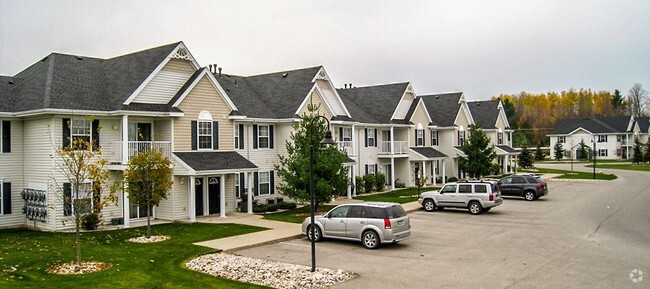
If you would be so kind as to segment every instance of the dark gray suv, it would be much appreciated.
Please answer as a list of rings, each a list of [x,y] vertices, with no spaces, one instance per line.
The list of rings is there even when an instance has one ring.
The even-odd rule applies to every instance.
[[[504,177],[498,181],[498,183],[502,196],[509,196],[522,197],[528,201],[532,201],[548,194],[548,189],[545,181],[530,175],[513,175]]]

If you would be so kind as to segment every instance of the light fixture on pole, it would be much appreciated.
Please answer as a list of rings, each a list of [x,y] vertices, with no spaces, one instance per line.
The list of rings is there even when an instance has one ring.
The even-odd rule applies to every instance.
[[[311,257],[312,261],[311,272],[315,272],[316,265],[315,256],[315,210],[315,203],[314,180],[314,147],[313,142],[314,128],[313,130],[314,121],[320,118],[324,119],[327,124],[327,128],[324,139],[320,141],[320,144],[336,144],[332,137],[329,120],[325,117],[321,115],[316,115],[311,119],[309,123],[310,127],[310,141],[309,172],[310,194],[310,222],[309,233],[311,245]]]
[[[593,144],[593,178],[595,181],[596,177],[596,147],[597,135],[594,135]]]

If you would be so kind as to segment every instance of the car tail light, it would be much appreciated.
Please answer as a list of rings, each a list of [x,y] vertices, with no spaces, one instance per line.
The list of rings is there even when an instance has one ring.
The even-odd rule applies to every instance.
[[[494,194],[489,194],[489,201],[494,201]]]
[[[538,183],[537,188],[537,189],[541,191],[542,189],[543,191],[543,187],[541,183]]]
[[[385,229],[391,229],[391,223],[390,219],[384,219],[384,223]]]

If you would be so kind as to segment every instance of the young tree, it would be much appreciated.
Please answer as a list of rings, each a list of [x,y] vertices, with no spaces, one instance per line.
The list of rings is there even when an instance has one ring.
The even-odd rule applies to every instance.
[[[560,160],[563,158],[564,154],[563,147],[562,143],[558,142],[557,142],[554,147],[554,159],[559,161]]]
[[[642,149],[640,140],[637,138],[635,138],[633,149],[633,157],[632,159],[633,163],[639,164],[644,161],[644,156],[642,152]]]
[[[648,102],[648,92],[644,89],[640,83],[635,83],[632,88],[628,91],[628,104],[631,114],[635,117],[639,117],[644,116],[646,103]]]
[[[615,89],[615,90],[611,98],[610,102],[614,108],[616,113],[616,115],[620,115],[624,112],[625,108],[625,103],[624,101],[625,99],[618,89]]]
[[[524,146],[519,156],[518,161],[518,165],[523,168],[531,168],[533,164],[534,161],[532,152],[530,150],[527,146]]]
[[[85,215],[91,213],[100,213],[103,207],[111,203],[117,203],[116,187],[109,185],[109,171],[105,166],[107,162],[102,156],[101,147],[97,146],[93,139],[79,138],[68,138],[66,146],[55,146],[53,158],[60,172],[66,181],[62,184],[54,183],[63,198],[63,207],[64,215],[75,222],[76,266],[82,266],[82,258],[80,230],[82,220]],[[108,188],[109,192],[102,200],[101,193]],[[93,122],[93,116],[86,121]],[[71,129],[71,124],[68,120],[67,126]]]
[[[320,107],[309,103],[308,108],[309,113],[304,114],[301,121],[293,125],[294,130],[285,145],[288,154],[279,156],[279,164],[274,166],[277,173],[283,181],[278,187],[282,194],[288,197],[305,202],[310,201],[309,164],[309,157],[310,147],[314,148],[314,176],[315,189],[314,193],[316,209],[323,203],[330,201],[335,194],[342,195],[347,191],[347,173],[342,164],[347,158],[346,153],[333,146],[324,145],[320,143],[324,137],[327,129],[325,120],[316,116]],[[363,188],[357,185],[356,190],[360,192]]]
[[[588,160],[589,158],[588,148],[587,147],[583,140],[581,140],[580,144],[579,142],[579,147],[577,152],[577,156],[576,156],[578,160]]]
[[[461,145],[461,149],[466,155],[466,157],[460,157],[460,166],[463,171],[469,174],[469,176],[478,179],[485,175],[489,175],[492,167],[491,164],[496,156],[496,151],[493,145],[490,145],[490,140],[482,131],[480,127],[473,125],[469,127],[470,138],[465,143]]]
[[[129,199],[133,202],[140,206],[145,206],[149,213],[153,206],[158,206],[161,200],[166,199],[168,191],[172,188],[172,170],[170,160],[162,154],[161,150],[151,149],[143,151],[132,157],[124,173],[124,180],[126,184],[126,190],[129,194]],[[151,214],[147,213],[147,225],[146,238],[151,238],[151,231],[150,220]]]
[[[535,160],[538,161],[543,161],[545,157],[545,155],[543,151],[541,149],[541,143],[538,143],[537,148],[536,146],[535,156]]]

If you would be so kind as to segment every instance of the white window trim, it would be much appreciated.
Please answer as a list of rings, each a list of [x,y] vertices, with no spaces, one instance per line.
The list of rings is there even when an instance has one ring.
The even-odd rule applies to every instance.
[[[257,138],[258,149],[269,149],[270,147],[270,126],[268,125],[258,125],[258,129]],[[261,138],[265,138],[267,139],[267,143],[266,146],[263,147],[261,144],[260,139],[263,139]],[[262,136],[261,132],[263,127],[265,127],[267,135],[266,136]]]
[[[197,123],[197,149],[200,150],[212,150],[213,148],[213,123],[212,121],[202,120],[198,120]],[[210,143],[209,147],[201,147],[202,142],[201,141],[202,136],[203,137],[209,137],[210,141]],[[209,129],[209,133],[207,134],[202,132],[201,124],[207,124],[207,128],[205,129]]]
[[[463,130],[459,130],[458,133],[458,144],[459,146],[463,145],[463,144],[465,141],[465,131]]]
[[[352,139],[352,129],[348,127],[343,127],[345,128],[342,128],[343,135],[342,136],[342,140],[345,141],[351,141]]]
[[[607,135],[598,135],[598,139],[597,142],[600,143],[606,143],[608,140]]]
[[[558,136],[557,143],[566,143],[566,139],[565,136]]]
[[[377,172],[375,170],[375,163],[367,163],[366,165],[366,169],[368,172],[368,174],[376,174]]]
[[[607,157],[608,155],[608,150],[606,149],[599,149],[598,152],[598,156],[601,157]]]
[[[4,208],[4,202],[3,204],[4,196],[4,182],[0,180],[0,215],[5,215]],[[0,128],[0,133],[1,131],[1,126]]]
[[[240,177],[240,173],[235,173],[235,188],[234,186],[236,197],[237,199],[241,199],[242,195],[241,197],[240,182],[241,182]],[[244,191],[247,192],[248,190],[248,184],[246,176],[246,173],[244,173]]]
[[[438,136],[439,138],[438,131],[436,130],[431,130],[430,132],[431,136],[432,146],[437,146],[439,145]],[[435,139],[435,144],[434,142]]]
[[[271,188],[270,175],[270,171],[260,171],[258,174],[258,195],[261,196],[267,196],[271,195]],[[261,189],[263,185],[268,185],[268,192],[269,193],[263,194]],[[267,178],[267,180],[266,182],[262,182],[262,174],[266,174]]]
[[[424,138],[425,132],[424,134],[424,129],[416,129],[416,146],[420,147],[423,146],[424,146]]]
[[[368,147],[375,147],[377,143],[376,144],[375,133],[376,128],[369,128],[368,130],[367,128],[367,133],[366,140],[367,138]],[[372,144],[371,142],[372,139]]]
[[[497,135],[497,144],[499,145],[503,145],[503,132],[498,132]]]
[[[239,126],[236,122],[234,125],[234,130],[233,128],[234,134],[234,148],[237,149],[242,149],[240,148],[239,147]],[[238,177],[238,174],[237,175]]]

